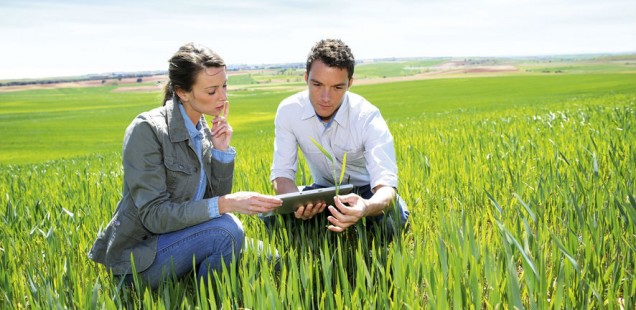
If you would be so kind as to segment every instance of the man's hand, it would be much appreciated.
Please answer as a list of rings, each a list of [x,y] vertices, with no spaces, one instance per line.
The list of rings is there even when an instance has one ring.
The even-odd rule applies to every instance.
[[[301,207],[296,210],[294,214],[297,219],[307,220],[324,211],[326,204],[322,203],[316,204],[309,204]],[[298,188],[293,180],[283,177],[278,177],[272,181],[272,184],[276,193],[279,194],[283,194],[295,192],[298,192]]]
[[[332,224],[327,227],[330,231],[341,232],[345,230],[356,223],[368,214],[368,202],[361,197],[355,194],[349,194],[342,196],[337,196],[334,198],[335,206],[328,206],[332,216],[328,216],[328,221]]]
[[[327,205],[324,203],[318,203],[314,205],[310,203],[297,209],[294,214],[296,218],[304,220],[307,220],[312,218],[318,214],[324,211],[324,210]]]

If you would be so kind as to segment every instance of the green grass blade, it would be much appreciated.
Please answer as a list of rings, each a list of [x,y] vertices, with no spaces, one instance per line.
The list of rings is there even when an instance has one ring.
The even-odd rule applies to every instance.
[[[338,181],[338,185],[342,184],[343,178],[344,178],[346,165],[347,159],[347,153],[345,152],[343,156],[343,159],[341,169],[341,173]]]
[[[333,160],[334,162],[332,155],[327,152],[322,145],[312,138],[310,138],[310,139],[315,146],[323,153],[325,157],[327,157],[332,163],[333,165]]]

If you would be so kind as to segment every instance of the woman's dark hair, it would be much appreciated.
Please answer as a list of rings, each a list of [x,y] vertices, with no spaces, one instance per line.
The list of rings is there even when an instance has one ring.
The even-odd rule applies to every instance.
[[[179,48],[169,61],[169,82],[165,85],[164,94],[163,105],[175,96],[175,89],[180,88],[186,91],[192,91],[192,86],[196,83],[196,78],[200,71],[210,67],[215,67],[217,68],[226,66],[224,61],[219,55],[209,48],[193,43],[187,43]]]
[[[309,54],[306,64],[306,70],[309,74],[312,65],[315,60],[319,60],[328,66],[347,70],[349,80],[353,77],[355,61],[354,57],[349,47],[344,42],[339,39],[324,39],[317,42],[312,48]]]

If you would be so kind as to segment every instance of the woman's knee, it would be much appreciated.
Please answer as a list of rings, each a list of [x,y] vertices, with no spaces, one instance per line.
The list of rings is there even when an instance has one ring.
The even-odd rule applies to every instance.
[[[228,236],[232,239],[233,247],[233,252],[238,255],[241,251],[243,247],[245,240],[245,235],[243,226],[241,222],[235,215],[231,214],[226,214],[222,216],[225,217],[224,222],[223,228],[227,230]]]

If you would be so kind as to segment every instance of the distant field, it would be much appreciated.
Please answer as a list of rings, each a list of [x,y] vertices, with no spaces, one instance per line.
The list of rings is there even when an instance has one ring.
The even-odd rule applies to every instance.
[[[98,87],[39,90],[0,93],[0,131],[3,137],[0,158],[0,163],[31,163],[103,152],[119,151],[126,126],[138,113],[160,105],[162,93],[158,90],[150,92],[113,92],[118,86],[98,86]],[[636,74],[615,74],[537,75],[501,77],[437,79],[353,86],[352,90],[367,97],[382,110],[385,117],[395,121],[428,113],[463,111],[475,112],[555,102],[569,98],[633,92],[636,84]],[[293,92],[289,87],[276,91],[270,84],[268,87],[230,91],[231,113],[237,136],[249,135],[257,130],[271,131],[274,114],[278,103]]]
[[[430,71],[407,74],[402,63],[360,65],[360,74],[368,75],[352,88],[379,107],[394,136],[399,173],[399,191],[411,209],[410,229],[387,247],[377,247],[360,225],[339,235],[326,232],[323,223],[288,232],[284,226],[270,234],[258,218],[240,215],[247,237],[264,241],[266,248],[280,251],[280,271],[274,271],[265,256],[247,248],[237,266],[216,275],[205,287],[190,279],[168,283],[153,292],[142,285],[123,287],[101,267],[87,260],[86,254],[99,230],[108,222],[122,193],[121,144],[125,128],[138,113],[160,105],[160,91],[147,88],[122,90],[123,85],[115,85],[0,92],[0,308],[155,309],[260,309],[264,308],[343,309],[634,309],[636,305],[636,132],[636,73],[628,59],[611,59],[622,62],[616,66],[563,60],[557,63],[532,62],[516,63],[516,72],[479,71],[473,69],[512,65],[488,60],[409,64],[410,68],[425,67]],[[237,154],[233,189],[273,193],[268,177],[272,158],[274,114],[278,103],[303,85],[290,80],[297,73],[281,72],[284,82],[268,74],[251,72],[232,76],[230,121],[235,130],[233,141]],[[309,172],[301,157],[299,183]]]

